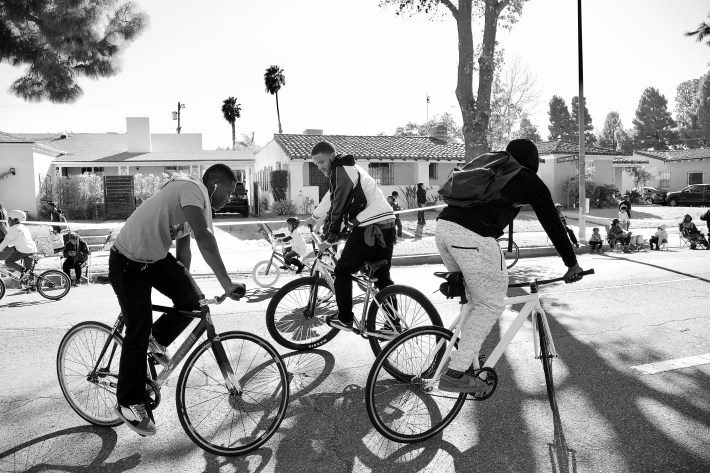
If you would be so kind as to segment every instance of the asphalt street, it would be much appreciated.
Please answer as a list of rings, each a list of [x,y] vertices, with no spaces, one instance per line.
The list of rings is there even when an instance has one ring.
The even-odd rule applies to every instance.
[[[365,411],[364,387],[373,356],[366,340],[345,332],[316,351],[296,353],[278,347],[294,377],[288,414],[277,434],[259,450],[238,458],[214,457],[192,444],[182,429],[175,413],[175,375],[162,390],[163,402],[155,413],[159,431],[156,436],[142,439],[123,425],[113,429],[90,426],[71,410],[59,390],[55,365],[57,348],[64,333],[74,324],[91,319],[113,324],[119,308],[109,285],[94,285],[74,288],[64,300],[52,303],[35,294],[19,294],[10,289],[0,303],[0,471],[281,472],[565,472],[639,472],[710,471],[710,354],[706,364],[672,367],[656,374],[646,374],[633,367],[710,353],[710,252],[673,249],[661,252],[580,256],[580,264],[597,272],[574,285],[555,284],[540,289],[559,357],[554,363],[558,413],[549,407],[541,363],[533,357],[532,324],[526,323],[496,367],[500,382],[492,398],[482,402],[468,401],[452,425],[440,436],[412,446],[386,441],[372,426]],[[272,290],[260,290],[248,279],[250,299],[238,302],[228,301],[212,310],[218,331],[241,330],[251,331],[271,341],[263,318]],[[437,290],[440,281],[432,275],[442,266],[394,267],[393,280],[419,288],[433,301],[448,326],[458,313],[458,302],[445,299]],[[564,270],[560,258],[522,259],[510,273],[516,279],[555,277]],[[491,350],[516,314],[508,309],[487,339],[484,352]],[[215,279],[201,279],[197,282],[209,297],[220,291]],[[154,302],[167,303],[159,294]]]

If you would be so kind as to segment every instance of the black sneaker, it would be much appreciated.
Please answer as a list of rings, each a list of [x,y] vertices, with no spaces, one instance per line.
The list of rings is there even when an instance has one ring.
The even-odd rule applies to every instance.
[[[479,393],[484,394],[490,387],[482,380],[474,376],[467,371],[458,377],[459,372],[449,369],[445,374],[441,376],[439,384],[439,389],[443,391],[462,393],[471,393],[469,394]]]
[[[122,406],[117,404],[115,408],[116,413],[124,422],[128,427],[137,433],[142,436],[151,436],[155,434],[157,430],[154,422],[144,404],[137,404],[129,406]]]
[[[348,323],[343,322],[339,319],[337,314],[327,316],[325,320],[327,325],[333,328],[345,331],[352,332],[353,328],[353,323],[352,321]]]

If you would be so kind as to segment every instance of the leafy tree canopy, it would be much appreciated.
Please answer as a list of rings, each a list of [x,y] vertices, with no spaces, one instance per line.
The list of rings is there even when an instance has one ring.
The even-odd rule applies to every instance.
[[[25,100],[32,101],[48,100],[55,103],[70,103],[75,101],[84,93],[76,81],[81,75],[93,79],[113,76],[120,72],[120,54],[127,44],[138,36],[147,27],[148,17],[137,9],[133,2],[121,0],[35,0],[15,1],[1,0],[0,5],[0,63],[6,62],[16,67],[29,66],[25,75],[16,80],[10,87],[11,93]]]
[[[607,114],[599,140],[599,145],[603,147],[615,149],[616,147],[616,140],[615,136],[617,130],[623,130],[623,126],[618,112],[612,111]]]
[[[677,88],[675,104],[675,110],[676,120],[678,127],[686,129],[695,129],[696,125],[695,121],[697,117],[694,109],[698,107],[695,102],[700,79],[692,79],[680,83]]]
[[[638,149],[652,149],[661,150],[668,149],[668,142],[676,136],[672,129],[675,127],[675,123],[667,109],[667,99],[658,90],[653,87],[647,87],[643,93],[639,101],[633,122],[636,130],[635,139],[635,147]]]
[[[710,72],[708,72],[700,79],[696,94],[694,115],[695,113],[697,129],[705,140],[710,140]]]

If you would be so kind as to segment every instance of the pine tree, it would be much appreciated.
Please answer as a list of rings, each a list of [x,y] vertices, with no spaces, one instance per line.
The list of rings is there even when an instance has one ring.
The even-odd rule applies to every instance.
[[[586,106],[586,98],[584,98],[583,103],[585,139],[585,143],[589,145],[596,143],[596,138],[593,133],[594,128],[592,124],[592,118]],[[578,116],[579,100],[578,96],[573,96],[571,103],[571,121],[570,119],[571,132],[577,141],[579,140],[579,120]]]
[[[523,139],[528,139],[535,143],[541,142],[542,140],[537,128],[530,120],[527,114],[524,114],[521,119],[520,124],[520,128],[516,134],[516,138]]]
[[[620,119],[619,112],[613,111],[607,114],[600,137],[599,145],[607,148],[616,149],[616,130],[623,130],[623,126]]]
[[[667,109],[667,99],[658,90],[653,87],[647,87],[643,93],[640,99],[633,122],[636,130],[635,137],[635,149],[650,149],[663,150],[668,149],[667,143],[676,136],[672,129],[676,125]]]
[[[549,140],[556,140],[569,135],[571,131],[571,117],[564,99],[556,95],[552,97],[549,103],[549,112],[548,112],[550,123],[548,129],[550,133],[548,137]]]
[[[697,129],[705,140],[710,140],[710,71],[699,80],[699,82],[695,102],[696,106],[695,111]]]
[[[107,0],[84,2],[74,0],[0,1],[0,63],[6,62],[14,66],[29,65],[28,72],[11,85],[10,92],[24,100],[33,101],[48,100],[55,103],[70,103],[75,101],[84,93],[75,80],[80,76],[94,78],[115,76],[120,70],[119,56],[126,44],[137,37],[146,27],[148,19],[144,13],[137,11],[134,2],[122,0]]]

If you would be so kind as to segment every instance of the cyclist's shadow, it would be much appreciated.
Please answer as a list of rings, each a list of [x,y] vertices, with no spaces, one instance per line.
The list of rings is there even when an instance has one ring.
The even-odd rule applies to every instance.
[[[37,472],[42,471],[91,472],[99,471],[106,472],[121,472],[130,470],[138,466],[141,461],[141,455],[137,453],[110,463],[104,463],[114,450],[117,442],[117,435],[114,429],[89,426],[81,426],[65,429],[44,435],[28,441],[0,453],[0,471],[16,471]]]

